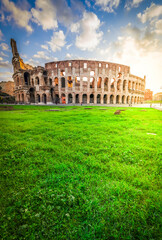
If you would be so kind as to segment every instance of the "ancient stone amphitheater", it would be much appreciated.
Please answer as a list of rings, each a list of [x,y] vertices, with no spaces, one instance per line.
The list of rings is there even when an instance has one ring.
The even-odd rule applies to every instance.
[[[81,60],[76,60],[58,61],[47,63],[46,62],[45,67],[33,67],[27,64],[24,64],[18,53],[15,40],[11,39],[11,44],[13,56],[12,62],[14,69],[13,77],[15,84],[15,95],[17,103],[53,104],[55,103],[70,104],[134,104],[143,103],[145,86],[145,77],[143,78],[138,77],[131,74],[129,66],[103,61]]]

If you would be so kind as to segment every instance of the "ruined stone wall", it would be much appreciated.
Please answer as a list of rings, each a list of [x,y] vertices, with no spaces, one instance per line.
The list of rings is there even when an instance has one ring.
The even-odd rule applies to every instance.
[[[25,70],[22,69],[16,72],[13,76],[15,84],[15,94],[17,102],[34,103],[46,103],[50,104],[59,102],[62,103],[77,103],[98,104],[123,103],[121,104],[139,103],[143,102],[145,86],[145,79],[130,74],[130,67],[123,65],[107,62],[99,61],[77,60],[70,60],[66,61],[60,61],[48,63],[45,64],[45,68],[41,67]]]
[[[14,87],[14,82],[10,81],[6,82],[2,81],[4,82],[0,82],[0,87],[2,87],[1,91],[10,95],[10,96],[14,96],[14,89],[15,85]]]

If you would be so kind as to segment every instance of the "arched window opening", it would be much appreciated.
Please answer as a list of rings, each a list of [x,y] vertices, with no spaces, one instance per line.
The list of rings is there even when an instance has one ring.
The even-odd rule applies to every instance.
[[[104,81],[104,91],[108,91],[108,78],[106,77]]]
[[[127,96],[127,104],[129,104],[130,98],[130,96]]]
[[[94,103],[94,94],[91,94],[90,97],[90,103]]]
[[[101,102],[101,95],[99,93],[97,96],[97,104],[100,104]]]
[[[121,89],[121,82],[120,78],[117,82],[117,90],[120,91]]]
[[[113,77],[111,80],[111,85],[110,85],[111,87],[111,91],[115,91],[114,90],[115,79]]]
[[[55,77],[54,82],[54,86],[58,86],[58,79],[59,78]]]
[[[65,78],[63,76],[61,79],[61,87],[64,88],[65,88]]]
[[[126,89],[126,80],[124,80],[123,83],[123,91],[127,90]]]
[[[75,87],[79,87],[80,85],[80,77],[75,77]]]
[[[83,94],[82,99],[82,101],[85,105],[87,102],[87,94]]]
[[[40,96],[41,95],[37,94],[37,102],[40,103]]]
[[[61,96],[61,100],[62,104],[66,104],[66,98],[65,94],[62,94]]]
[[[75,103],[79,103],[79,94],[76,94],[76,96]]]
[[[125,102],[125,96],[123,94],[122,99],[122,104],[126,103]]]
[[[90,88],[94,88],[95,79],[92,77],[90,79]]]
[[[54,100],[54,89],[52,87],[50,90],[51,100],[52,103]]]
[[[62,77],[65,76],[65,72],[66,71],[62,70],[61,69],[60,74]]]
[[[129,81],[128,84],[128,90],[131,90],[131,81]]]
[[[92,78],[95,74],[95,72],[94,71],[90,71],[90,75]]]
[[[99,77],[97,83],[97,88],[101,88],[101,85],[102,79],[103,78]]]
[[[104,105],[105,104],[107,104],[107,95],[105,94],[103,98]]]
[[[34,86],[34,79],[32,77],[32,86]]]
[[[24,94],[22,94],[22,103],[24,103]]]
[[[47,99],[46,94],[43,94],[42,97],[42,101],[45,105],[47,103]]]
[[[132,82],[132,90],[136,89],[135,88],[135,82]]]
[[[68,76],[67,79],[68,87],[71,88],[73,87],[73,82],[71,76]]]
[[[30,85],[30,75],[27,71],[26,73],[25,71],[24,76],[25,85]]]
[[[53,79],[49,78],[49,85],[52,86],[52,80]]]
[[[35,80],[36,85],[39,85],[39,77],[36,77]]]
[[[112,94],[110,97],[110,104],[113,104],[114,102],[114,96]]]
[[[68,103],[72,103],[73,99],[72,94],[69,94],[68,97]]]
[[[30,99],[30,103],[35,103],[35,89],[34,88],[30,88],[29,91]]]
[[[116,103],[119,104],[120,102],[120,96],[118,94],[116,97]]]

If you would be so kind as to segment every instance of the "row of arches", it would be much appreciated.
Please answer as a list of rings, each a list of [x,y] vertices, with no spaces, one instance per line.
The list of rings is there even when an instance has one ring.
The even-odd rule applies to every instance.
[[[102,78],[103,77],[94,78],[92,75],[90,78],[84,77],[82,77],[82,83],[83,87],[87,87],[94,88],[96,83],[97,90],[98,89],[104,88],[104,91],[109,91],[107,90],[113,91],[116,87],[117,91],[119,91],[123,90],[124,92],[126,89],[131,90],[139,90],[144,91],[144,84],[140,83],[141,82],[136,82],[132,80],[126,81],[128,80],[122,80],[118,78],[117,79],[113,78],[109,79],[108,77]],[[74,77],[76,78],[72,78],[72,76],[68,76],[66,79],[63,74],[60,79],[61,88],[65,88],[67,85],[68,89],[74,87],[72,86],[79,87],[81,82],[81,77],[79,76]],[[43,84],[41,81],[41,84],[46,85],[57,87],[59,84],[59,78],[57,77],[53,78],[55,79],[49,78],[47,76],[47,71],[43,71]],[[38,76],[35,77],[35,79],[30,79],[30,75],[27,71],[24,74],[24,84],[27,85],[35,86],[36,85],[40,85],[40,80]],[[21,85],[20,78],[17,78],[16,83],[17,87],[20,83]]]
[[[87,104],[91,103],[89,104],[136,104],[143,103],[143,98],[135,96],[130,96],[122,95],[124,96],[116,95],[116,96],[112,94],[111,95],[103,94],[105,95],[97,94],[98,95],[90,94],[91,95],[83,94],[75,94],[75,95],[70,93],[66,95],[64,93],[60,95],[62,96],[60,98],[58,94],[53,94],[53,97],[51,97],[51,93],[47,95],[46,93],[41,94],[43,95],[36,93],[35,95],[34,91],[31,90],[27,97],[28,98],[28,102],[33,103],[42,103],[46,104],[47,103],[47,99],[50,99],[51,102],[56,103],[60,103],[64,104],[68,103],[69,104],[74,103],[78,104],[80,103]],[[24,93],[17,95],[17,102],[22,103],[24,103],[26,99],[24,97]]]

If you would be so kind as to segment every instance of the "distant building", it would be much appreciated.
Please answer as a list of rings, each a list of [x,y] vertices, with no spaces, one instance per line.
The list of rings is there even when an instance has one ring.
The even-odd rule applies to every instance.
[[[152,91],[149,89],[145,89],[144,99],[145,101],[149,100],[152,101],[153,99],[153,91]]]
[[[9,94],[10,96],[14,96],[14,90],[15,86],[13,81],[9,81],[7,82],[4,81],[0,82],[1,93],[2,92]]]
[[[158,92],[160,93],[156,93],[154,96],[154,101],[162,101],[162,92]]]

